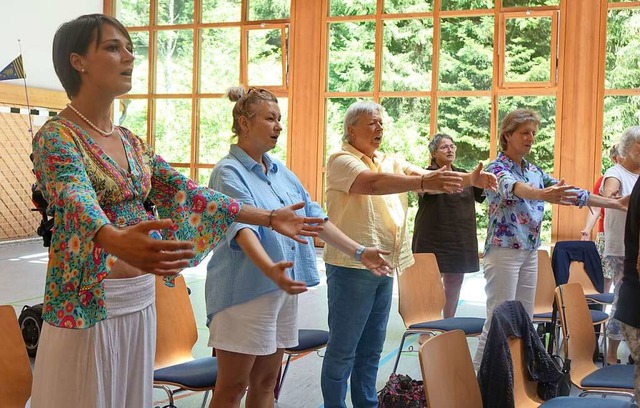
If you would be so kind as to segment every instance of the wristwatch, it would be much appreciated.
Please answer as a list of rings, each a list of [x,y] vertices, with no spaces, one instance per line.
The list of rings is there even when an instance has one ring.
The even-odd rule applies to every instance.
[[[362,254],[363,254],[366,248],[365,247],[361,245],[360,247],[356,249],[355,254],[355,260],[359,262],[361,261]]]

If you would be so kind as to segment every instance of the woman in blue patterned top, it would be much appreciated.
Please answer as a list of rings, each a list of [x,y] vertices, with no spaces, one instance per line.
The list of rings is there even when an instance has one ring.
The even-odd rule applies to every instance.
[[[216,248],[209,263],[206,284],[207,315],[210,320],[210,345],[216,349],[218,360],[218,375],[211,407],[238,407],[248,385],[247,407],[273,407],[273,393],[285,348],[298,346],[297,294],[319,283],[313,241],[308,239],[305,246],[289,238],[283,238],[269,229],[236,222],[230,226],[224,243]],[[247,92],[242,88],[231,88],[228,97],[236,103],[233,110],[233,131],[238,139],[229,152],[216,166],[211,175],[210,186],[242,203],[274,210],[298,202],[304,202],[304,207],[297,211],[300,216],[322,218],[320,238],[361,263],[374,274],[381,276],[391,272],[390,265],[379,255],[390,253],[373,247],[366,248],[348,237],[330,222],[319,205],[312,201],[299,180],[284,164],[267,153],[275,147],[282,129],[280,110],[275,96],[267,90],[252,88]]]
[[[502,152],[485,170],[496,175],[498,182],[498,191],[487,191],[488,213],[488,226],[483,265],[486,282],[485,291],[487,295],[486,311],[487,317],[474,359],[476,370],[480,364],[494,308],[506,300],[519,300],[532,318],[537,278],[538,261],[537,250],[540,245],[540,236],[545,202],[556,204],[581,206],[588,205],[626,210],[627,197],[619,199],[604,198],[555,179],[535,165],[524,159],[531,151],[540,122],[539,116],[534,110],[518,109],[506,115],[501,124],[499,141]]]

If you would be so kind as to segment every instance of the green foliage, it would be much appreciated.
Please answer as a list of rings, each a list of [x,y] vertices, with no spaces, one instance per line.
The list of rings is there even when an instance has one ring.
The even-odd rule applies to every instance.
[[[256,20],[263,20],[286,19],[290,17],[290,0],[249,0],[249,20],[255,21]]]
[[[465,10],[482,9],[493,8],[493,0],[441,0],[441,10]]]
[[[432,19],[411,19],[409,20],[388,20],[384,22],[383,39],[382,90],[389,91],[424,90],[430,90],[431,83],[433,25]]]
[[[505,81],[514,82],[545,82],[550,80],[551,32],[551,17],[540,17],[528,18],[510,18],[506,20],[505,73]]]
[[[374,14],[376,10],[376,0],[329,0],[330,5],[329,16],[343,16],[366,15]]]
[[[336,23],[330,24],[329,35],[329,58],[328,87],[329,91],[349,92],[373,90],[373,79],[375,55],[374,49],[375,37],[375,22],[362,22]]]
[[[241,6],[242,0],[202,0],[202,23],[219,22],[236,22],[241,20]]]
[[[433,10],[433,0],[385,0],[384,3],[384,12],[389,14],[394,13],[404,13],[427,12]]]

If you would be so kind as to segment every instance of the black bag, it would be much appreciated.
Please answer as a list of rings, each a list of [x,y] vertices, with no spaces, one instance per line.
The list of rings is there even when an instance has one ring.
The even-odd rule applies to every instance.
[[[427,407],[423,381],[414,380],[407,375],[399,374],[391,374],[383,389],[378,392],[378,398],[379,408],[423,408]]]

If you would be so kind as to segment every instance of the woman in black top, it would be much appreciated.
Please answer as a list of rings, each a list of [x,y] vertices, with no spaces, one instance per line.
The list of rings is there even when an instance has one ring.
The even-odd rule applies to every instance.
[[[475,201],[482,202],[484,198],[482,189],[474,187],[468,187],[458,194],[422,194],[419,199],[419,207],[415,221],[412,249],[414,253],[435,253],[440,271],[441,271],[445,290],[446,302],[443,313],[445,318],[453,317],[455,314],[464,277],[464,273],[479,271],[478,248],[475,214]],[[432,160],[428,170],[434,170],[445,167],[449,170],[464,172],[466,171],[452,165],[456,157],[456,146],[451,136],[444,134],[436,134],[432,139],[429,145]]]
[[[625,254],[623,276],[619,294],[617,307],[614,318],[620,321],[622,332],[635,363],[635,391],[636,399],[640,401],[640,267],[637,263],[640,259],[639,249],[640,229],[640,178],[632,190],[629,203],[625,227]]]

